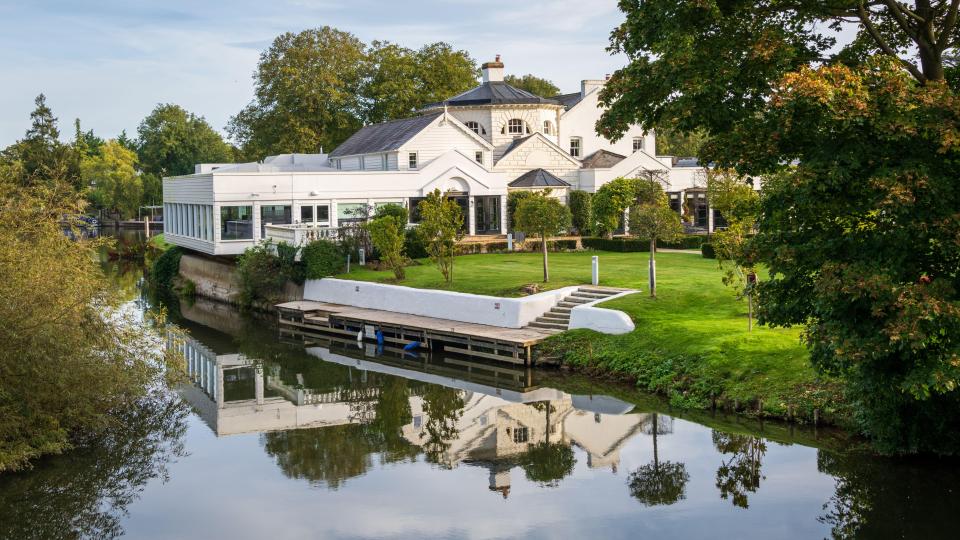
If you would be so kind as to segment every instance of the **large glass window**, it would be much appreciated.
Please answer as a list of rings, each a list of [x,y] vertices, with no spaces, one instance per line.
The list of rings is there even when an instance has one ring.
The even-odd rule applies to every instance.
[[[479,196],[474,198],[475,214],[475,230],[477,235],[488,234],[499,234],[501,225],[500,220],[500,196]]]
[[[338,215],[338,223],[367,221],[369,210],[366,203],[340,203],[337,205]]]
[[[409,223],[419,223],[421,218],[420,219],[420,214],[419,203],[426,199],[422,197],[413,197],[408,199],[409,217]]]
[[[300,219],[301,223],[313,223],[314,206],[301,206]]]
[[[292,207],[289,205],[263,205],[261,208],[261,238],[265,238],[265,224],[288,224],[292,223]]]
[[[253,206],[222,206],[220,219],[221,229],[221,240],[253,240]]]
[[[316,210],[317,218],[317,222],[322,225],[329,225],[330,219],[329,205],[317,205]]]

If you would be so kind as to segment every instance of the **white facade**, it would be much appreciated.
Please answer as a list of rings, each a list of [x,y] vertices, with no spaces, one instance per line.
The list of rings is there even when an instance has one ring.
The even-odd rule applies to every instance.
[[[269,157],[261,163],[229,164],[198,164],[195,174],[164,179],[164,232],[168,242],[211,255],[236,255],[269,236],[267,224],[301,225],[319,228],[336,228],[362,207],[372,211],[380,204],[393,203],[410,207],[436,188],[459,198],[466,211],[465,219],[468,235],[507,233],[506,198],[508,191],[539,186],[509,186],[523,174],[541,168],[563,183],[555,189],[562,198],[572,188],[593,192],[614,178],[635,176],[644,171],[662,171],[667,180],[666,191],[677,200],[683,200],[686,192],[704,184],[700,167],[673,167],[671,157],[655,157],[655,136],[635,126],[615,144],[595,134],[594,125],[602,113],[596,97],[605,81],[583,81],[581,92],[547,100],[512,88],[502,82],[503,66],[499,62],[484,64],[484,84],[469,92],[493,95],[489,103],[452,100],[426,108],[420,116],[363,128],[329,155],[289,154]],[[617,155],[618,162],[606,168],[585,168],[584,160],[601,149]]]

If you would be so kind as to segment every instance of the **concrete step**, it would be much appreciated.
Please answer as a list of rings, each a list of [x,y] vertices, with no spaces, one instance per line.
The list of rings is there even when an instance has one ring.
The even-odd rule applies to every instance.
[[[597,298],[592,298],[573,296],[569,296],[560,304],[568,303],[572,303],[576,305],[588,303],[597,300]]]
[[[552,308],[551,308],[550,312],[555,313],[565,314],[569,314],[570,313],[572,308],[570,307],[562,307],[558,305]]]
[[[597,287],[585,286],[578,289],[579,292],[591,293],[592,294],[599,294],[607,296],[611,296],[623,292],[627,289],[613,289]]]
[[[561,308],[568,309],[568,310],[580,304],[578,303],[570,302],[565,299],[557,304],[557,306],[553,309]]]
[[[547,322],[555,321],[560,322],[569,322],[570,318],[570,314],[559,314],[551,312],[547,312],[537,319],[538,320],[544,319],[546,323]]]
[[[536,321],[529,324],[530,327],[547,329],[564,330],[568,328],[568,324],[562,324]]]
[[[603,299],[608,297],[612,295],[604,294],[589,293],[585,292],[577,291],[569,295],[572,297],[583,298],[587,298],[592,300]]]

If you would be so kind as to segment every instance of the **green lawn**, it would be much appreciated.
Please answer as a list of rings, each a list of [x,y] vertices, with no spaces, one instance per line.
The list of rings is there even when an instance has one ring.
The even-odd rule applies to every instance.
[[[800,330],[757,327],[747,332],[747,303],[736,299],[733,290],[723,285],[717,262],[691,253],[658,253],[658,299],[649,299],[646,283],[647,253],[574,252],[550,254],[551,280],[546,288],[589,283],[591,256],[599,254],[601,285],[642,289],[640,293],[604,303],[603,307],[625,311],[635,321],[636,331],[622,336],[610,336],[588,331],[565,332],[543,345],[543,355],[588,372],[626,376],[637,381],[639,387],[667,395],[676,406],[707,407],[715,398],[720,406],[756,409],[761,400],[765,414],[785,415],[791,403],[797,415],[810,417],[814,408],[819,408],[825,420],[843,416],[835,383],[819,378],[809,364],[808,354],[800,341]],[[518,296],[523,285],[540,282],[542,277],[541,256],[535,253],[464,255],[456,258],[453,285],[444,284],[438,270],[427,261],[407,269],[407,279],[400,284],[413,287],[444,289],[490,295]],[[357,268],[342,278],[390,282],[390,273]]]

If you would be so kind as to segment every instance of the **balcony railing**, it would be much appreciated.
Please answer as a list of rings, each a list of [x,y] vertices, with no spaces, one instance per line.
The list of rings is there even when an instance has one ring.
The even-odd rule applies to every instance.
[[[340,229],[335,227],[317,226],[310,224],[264,224],[265,239],[272,240],[275,245],[281,242],[298,247],[302,247],[316,240],[326,240],[337,241]]]

